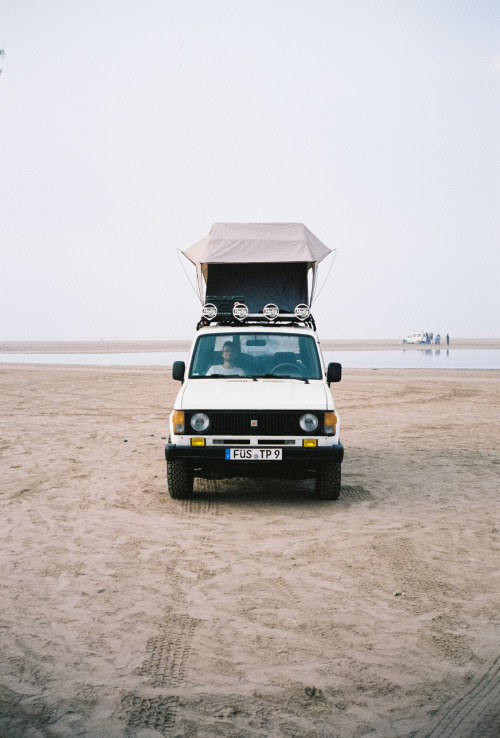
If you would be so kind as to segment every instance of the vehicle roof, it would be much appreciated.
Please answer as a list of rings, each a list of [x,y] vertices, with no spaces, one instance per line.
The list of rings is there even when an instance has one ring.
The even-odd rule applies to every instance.
[[[224,326],[216,324],[212,324],[208,326],[200,328],[197,335],[210,335],[216,332],[221,334],[225,333],[229,334],[240,333],[269,333],[276,332],[281,334],[286,333],[292,335],[310,335],[319,341],[317,333],[310,327],[299,325],[282,325],[284,324],[275,325],[271,324],[267,325],[238,325]]]

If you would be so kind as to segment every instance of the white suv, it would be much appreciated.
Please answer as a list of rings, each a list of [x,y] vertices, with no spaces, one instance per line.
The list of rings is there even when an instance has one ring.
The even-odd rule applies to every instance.
[[[414,332],[402,339],[403,344],[423,344],[427,343],[426,333],[422,332]]]
[[[340,425],[329,386],[341,380],[341,364],[331,362],[325,370],[317,333],[306,325],[223,325],[213,324],[200,329],[193,343],[186,368],[184,362],[174,362],[173,378],[182,382],[170,419],[170,437],[165,449],[169,492],[172,498],[186,498],[192,494],[194,478],[268,477],[315,478],[319,496],[324,499],[338,499],[341,483],[341,466],[344,450],[339,438]]]

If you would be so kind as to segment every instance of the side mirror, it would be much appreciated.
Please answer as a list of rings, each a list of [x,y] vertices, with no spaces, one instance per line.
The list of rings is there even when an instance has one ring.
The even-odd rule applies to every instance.
[[[340,363],[334,362],[328,363],[327,376],[327,380],[328,384],[341,381],[342,373],[342,367]]]
[[[182,361],[174,361],[172,369],[172,375],[173,379],[179,381],[183,382],[185,373],[185,363]]]

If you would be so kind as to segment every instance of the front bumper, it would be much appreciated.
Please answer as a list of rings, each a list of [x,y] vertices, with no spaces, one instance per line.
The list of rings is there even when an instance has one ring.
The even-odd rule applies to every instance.
[[[225,448],[237,448],[238,444],[201,447],[181,446],[173,444],[167,444],[165,448],[166,463],[181,460],[186,462],[196,477],[211,479],[224,479],[238,477],[256,478],[263,477],[272,477],[292,479],[307,479],[314,478],[325,462],[343,462],[344,449],[342,445],[338,444],[313,448],[305,448],[301,446],[292,447],[282,446],[282,460],[251,460],[245,461],[225,460]]]
[[[328,446],[319,446],[315,448],[305,448],[301,446],[290,447],[286,446],[279,446],[282,450],[282,461],[255,461],[244,462],[251,466],[266,464],[275,465],[295,461],[314,464],[328,461],[343,462],[344,450],[342,443]],[[205,462],[220,462],[225,465],[239,463],[225,460],[225,452],[226,446],[209,446],[201,447],[181,446],[174,444],[166,444],[165,449],[165,456],[167,461],[184,460],[194,462],[195,465]],[[232,447],[239,447],[235,443]],[[241,447],[248,448],[246,445]]]

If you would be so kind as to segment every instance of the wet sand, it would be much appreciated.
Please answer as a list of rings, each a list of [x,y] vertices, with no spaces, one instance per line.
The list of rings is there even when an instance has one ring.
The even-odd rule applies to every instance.
[[[189,351],[191,340],[152,340],[146,341],[132,340],[126,341],[108,340],[98,341],[0,341],[0,353],[33,353],[37,354],[48,353],[56,354],[67,353],[123,353],[146,352]],[[429,349],[430,345],[418,344],[403,344],[400,339],[321,339],[322,350],[393,350],[397,349],[412,350],[418,349],[422,350]],[[500,338],[457,338],[451,340],[448,348],[457,349],[500,349]],[[444,336],[441,341],[440,348],[446,347],[446,342]]]
[[[444,370],[347,370],[335,393],[346,451],[341,498],[335,503],[316,500],[313,483],[270,480],[197,481],[193,500],[177,501],[168,498],[164,456],[167,421],[178,387],[161,368],[99,368],[19,365],[0,367],[2,410],[0,422],[2,535],[0,543],[3,587],[0,620],[0,737],[5,738],[152,738],[160,736],[294,737],[389,738],[405,737],[498,738],[500,727],[500,573],[499,569],[500,371]]]

